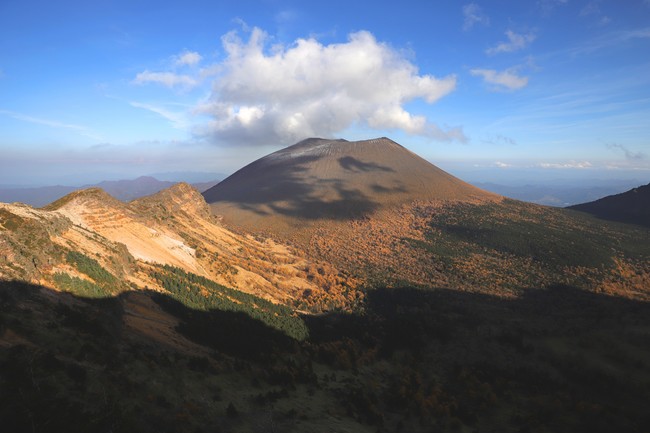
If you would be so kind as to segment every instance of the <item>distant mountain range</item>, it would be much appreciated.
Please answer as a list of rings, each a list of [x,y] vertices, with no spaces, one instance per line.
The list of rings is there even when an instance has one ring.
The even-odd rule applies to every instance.
[[[154,193],[171,186],[178,182],[172,179],[187,178],[187,182],[201,192],[206,191],[227,175],[219,175],[215,180],[203,181],[199,180],[208,178],[208,173],[195,174],[191,173],[162,173],[155,175],[141,177],[129,180],[107,181],[77,187],[73,186],[57,185],[35,187],[7,186],[0,186],[0,202],[20,202],[33,206],[40,207],[60,198],[69,193],[80,189],[96,187],[101,188],[119,200],[128,201]],[[577,186],[569,181],[565,184],[547,184],[527,183],[520,185],[512,185],[494,182],[469,182],[470,184],[487,191],[518,200],[550,206],[564,207],[596,200],[606,196],[620,193],[638,185],[638,181],[617,180],[598,183],[593,181],[591,186]]]
[[[89,188],[97,187],[102,189],[112,196],[123,201],[127,201],[153,194],[173,185],[178,182],[166,181],[162,181],[150,176],[143,176],[130,180],[106,181],[95,184],[78,187],[70,186],[51,186],[20,188],[13,187],[9,188],[0,188],[0,202],[9,203],[18,202],[37,207],[42,207],[74,191]],[[209,182],[201,182],[192,185],[200,191],[203,191],[215,185],[219,180]]]
[[[605,197],[598,200],[568,207],[569,208],[594,215],[599,218],[607,220],[629,223],[650,227],[650,184],[638,187],[622,193]]]
[[[601,183],[588,186],[580,186],[568,183],[566,185],[550,184],[536,184],[508,185],[491,182],[472,182],[472,184],[478,187],[510,198],[543,205],[562,207],[593,201],[606,196],[620,193],[638,185],[641,182],[635,181],[629,181],[618,180],[614,181],[602,181]]]

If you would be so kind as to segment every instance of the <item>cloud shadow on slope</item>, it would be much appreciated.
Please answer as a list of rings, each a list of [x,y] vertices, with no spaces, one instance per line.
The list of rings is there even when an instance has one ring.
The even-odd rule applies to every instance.
[[[375,163],[369,162],[364,162],[356,158],[349,156],[338,158],[339,165],[344,169],[348,171],[359,172],[369,172],[373,171],[388,172],[395,172],[392,168]]]
[[[375,192],[381,194],[405,193],[409,192],[408,191],[403,185],[399,184],[396,184],[398,185],[392,187],[388,187],[375,183],[370,186],[371,189]]]
[[[277,214],[300,219],[315,220],[325,219],[344,220],[360,218],[373,212],[380,206],[360,190],[339,179],[317,178],[306,176],[310,169],[310,164],[320,159],[319,154],[292,158],[270,165],[263,161],[256,161],[203,194],[209,204],[224,202],[232,203],[239,208],[263,216]],[[349,158],[341,165],[352,171],[363,172],[370,170],[392,171],[390,168],[362,162],[353,158]]]

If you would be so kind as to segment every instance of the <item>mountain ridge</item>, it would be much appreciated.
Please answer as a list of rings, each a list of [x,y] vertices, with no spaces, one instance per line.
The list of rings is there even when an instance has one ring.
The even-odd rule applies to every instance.
[[[69,285],[69,280],[57,275],[62,273],[70,278],[88,279],[76,270],[75,263],[87,263],[90,257],[97,264],[91,266],[107,279],[115,278],[121,283],[114,289],[119,291],[145,287],[163,289],[151,276],[158,266],[167,266],[275,302],[292,305],[299,304],[318,310],[325,307],[324,301],[345,308],[348,288],[354,286],[356,278],[345,276],[328,264],[306,259],[300,251],[270,240],[239,235],[223,227],[211,213],[201,194],[189,184],[181,183],[154,195],[127,203],[117,200],[99,188],[76,191],[40,210],[23,204],[0,204],[0,252],[6,252],[0,259],[0,276],[61,288],[60,280]],[[323,278],[329,280],[328,291],[318,285]],[[313,295],[305,305],[302,295],[306,290]],[[40,245],[36,250],[33,243]]]
[[[178,182],[159,180],[152,176],[141,176],[134,179],[125,179],[114,181],[104,181],[94,184],[77,187],[64,185],[35,187],[0,187],[0,202],[12,203],[19,202],[36,207],[46,206],[72,192],[95,187],[100,188],[119,200],[127,202],[137,198],[153,194],[176,184]],[[215,185],[217,181],[201,182],[193,184],[197,189],[205,190]]]
[[[619,194],[611,195],[591,202],[570,206],[567,208],[587,213],[602,219],[645,226],[650,228],[650,183]]]

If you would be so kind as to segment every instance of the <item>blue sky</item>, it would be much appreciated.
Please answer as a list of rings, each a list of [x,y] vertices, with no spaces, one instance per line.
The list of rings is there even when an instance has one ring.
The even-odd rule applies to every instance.
[[[144,1],[6,1],[0,2],[0,184],[84,183],[154,173],[195,171],[228,174],[256,158],[312,135],[356,139],[388,136],[450,172],[482,181],[521,178],[630,178],[650,182],[650,0],[602,1],[554,0],[522,1],[359,1],[297,2],[276,0],[227,2],[217,1],[154,2]]]

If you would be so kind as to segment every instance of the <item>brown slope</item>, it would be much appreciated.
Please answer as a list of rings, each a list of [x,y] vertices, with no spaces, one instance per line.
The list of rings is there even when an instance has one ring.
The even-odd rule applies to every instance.
[[[599,218],[608,220],[635,224],[650,227],[650,184],[638,187],[623,193],[605,197],[595,201],[571,206],[568,208],[591,214]]]
[[[75,192],[40,210],[20,204],[13,205],[0,203],[0,278],[17,279],[54,287],[55,274],[62,273],[85,279],[65,258],[70,250],[93,259],[121,282],[129,286],[162,290],[159,284],[149,276],[153,265],[170,265],[230,287],[274,301],[320,310],[328,305],[345,307],[349,289],[354,282],[329,265],[306,259],[301,252],[276,242],[239,235],[223,227],[213,215],[200,193],[190,185],[181,183],[151,196],[128,203],[121,202],[97,187]],[[310,293],[310,299],[303,299],[303,293]]]
[[[225,222],[251,231],[264,231],[291,237],[295,234],[337,222],[345,222],[370,216],[380,211],[416,201],[471,201],[492,199],[496,196],[472,186],[443,171],[390,139],[383,138],[354,142],[311,138],[266,156],[248,165],[203,194],[214,213],[223,217]]]
[[[264,157],[243,168],[203,194],[214,213],[222,217],[226,225],[242,231],[268,235],[299,246],[313,259],[327,261],[344,270],[374,282],[440,285],[448,283],[443,275],[432,278],[419,250],[405,240],[423,240],[427,229],[429,215],[452,203],[481,203],[501,200],[500,196],[478,189],[443,171],[393,141],[386,138],[353,142],[312,138]]]
[[[171,216],[180,213],[195,215],[205,219],[211,219],[211,214],[210,209],[199,191],[194,187],[186,183],[181,182],[152,195],[133,200],[129,205],[141,215],[151,217],[161,217],[165,215]]]

